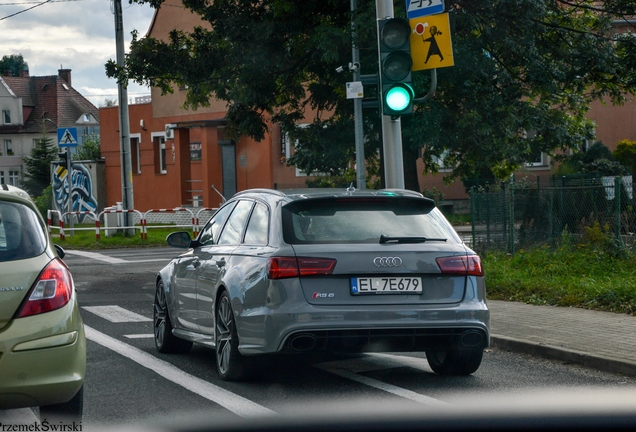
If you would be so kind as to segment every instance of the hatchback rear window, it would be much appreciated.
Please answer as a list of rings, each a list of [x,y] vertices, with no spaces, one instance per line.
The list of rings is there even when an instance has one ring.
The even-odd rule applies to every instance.
[[[430,200],[404,197],[375,197],[371,198],[337,198],[313,199],[293,202],[283,207],[283,233],[285,242],[289,244],[344,243],[379,243],[381,235],[391,237],[424,237],[433,239],[443,239],[455,243],[459,241],[451,226]]]
[[[43,253],[46,245],[46,239],[44,235],[44,229],[41,225],[37,216],[32,209],[22,204],[4,201],[0,201],[0,262],[4,262],[35,257]]]

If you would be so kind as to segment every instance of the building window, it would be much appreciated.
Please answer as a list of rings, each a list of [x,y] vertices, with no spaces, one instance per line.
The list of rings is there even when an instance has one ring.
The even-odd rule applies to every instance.
[[[5,184],[5,182],[4,171],[0,171],[0,184]]]
[[[139,134],[134,134],[137,136],[131,136],[130,140],[131,158],[131,169],[134,174],[141,174],[140,155],[140,138]]]
[[[540,152],[535,156],[533,156],[530,160],[526,162],[526,166],[529,167],[544,167],[548,165],[549,165],[549,159],[546,153]]]
[[[14,186],[18,187],[19,177],[19,171],[9,171],[9,180],[8,184]]]
[[[166,143],[165,135],[161,134],[163,135],[157,136],[153,136],[154,157],[155,167],[155,173],[162,174],[167,173],[166,166],[166,150],[165,141]]]
[[[11,140],[6,139],[5,141],[4,139],[4,153],[9,156],[14,155],[14,153]]]
[[[3,120],[4,124],[11,124],[11,118],[10,111],[8,110],[3,110],[2,113]]]
[[[435,156],[432,157],[433,162],[438,165],[438,172],[449,172],[453,170],[456,165],[449,163],[450,157],[451,157],[451,153],[449,149],[445,149],[439,157]]]

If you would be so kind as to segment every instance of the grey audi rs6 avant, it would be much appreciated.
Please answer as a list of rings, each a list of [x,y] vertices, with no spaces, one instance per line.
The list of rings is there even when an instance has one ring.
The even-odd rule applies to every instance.
[[[253,190],[238,193],[218,209],[194,240],[187,232],[174,232],[167,237],[168,245],[188,249],[162,269],[157,276],[154,306],[154,331],[156,348],[163,353],[189,351],[194,342],[214,348],[219,376],[225,380],[240,380],[252,376],[260,355],[278,353],[308,353],[321,350],[337,352],[425,352],[432,371],[442,375],[468,375],[479,369],[484,349],[489,346],[489,311],[486,304],[484,275],[480,258],[465,245],[432,200],[407,190],[357,190],[351,189]]]

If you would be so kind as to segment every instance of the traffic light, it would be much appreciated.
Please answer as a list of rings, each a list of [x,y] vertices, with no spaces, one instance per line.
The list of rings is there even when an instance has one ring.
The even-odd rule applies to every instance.
[[[378,34],[379,40],[379,56],[380,62],[382,95],[381,99],[383,115],[395,117],[413,113],[413,106],[414,92],[411,86],[411,78],[412,60],[410,52],[410,38],[411,30],[408,20],[401,18],[392,18],[385,20],[379,20]]]
[[[68,152],[64,151],[60,151],[59,153],[58,151],[58,157],[60,161],[63,166],[66,166],[68,162]]]

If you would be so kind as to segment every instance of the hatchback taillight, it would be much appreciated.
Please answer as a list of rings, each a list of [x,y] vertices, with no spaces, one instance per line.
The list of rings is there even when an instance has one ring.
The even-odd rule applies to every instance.
[[[269,279],[278,279],[303,276],[322,275],[331,274],[335,267],[336,263],[335,259],[305,257],[270,257],[267,266]]]
[[[456,256],[437,258],[436,260],[439,267],[443,274],[473,275],[474,276],[484,276],[483,270],[479,256],[475,255],[468,256]]]
[[[27,299],[18,311],[15,318],[21,318],[51,311],[61,308],[69,302],[72,294],[72,281],[70,273],[65,264],[57,258],[50,262],[40,274],[27,295]]]

